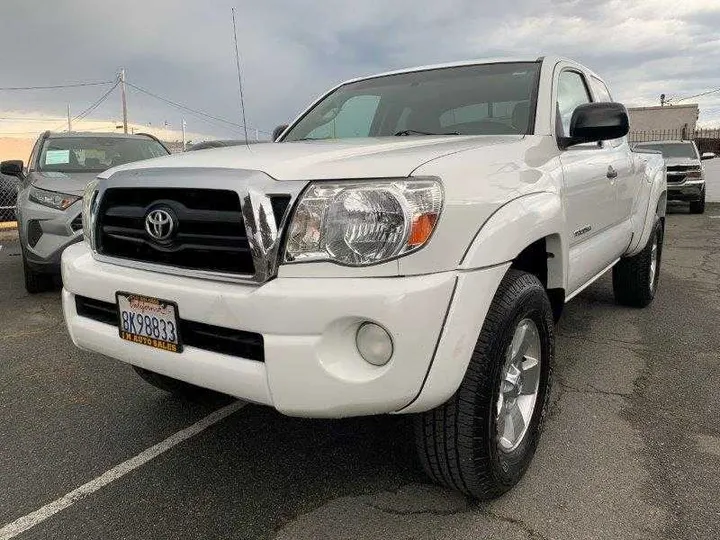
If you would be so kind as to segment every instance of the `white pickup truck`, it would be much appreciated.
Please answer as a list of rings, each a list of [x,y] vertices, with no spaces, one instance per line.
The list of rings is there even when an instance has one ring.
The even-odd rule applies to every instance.
[[[565,303],[612,267],[615,296],[620,304],[643,307],[651,302],[657,288],[665,218],[666,184],[663,159],[658,153],[633,153],[626,140],[628,121],[625,107],[612,101],[604,82],[588,68],[562,58],[538,58],[466,62],[410,69],[344,82],[321,97],[270,143],[193,152],[110,169],[88,185],[83,202],[84,242],[67,248],[62,259],[64,316],[75,345],[130,363],[143,378],[161,388],[189,398],[207,388],[271,407],[291,416],[328,417],[398,413],[414,415],[418,452],[432,479],[477,498],[496,497],[516,484],[533,458],[548,406],[554,351],[554,325]]]

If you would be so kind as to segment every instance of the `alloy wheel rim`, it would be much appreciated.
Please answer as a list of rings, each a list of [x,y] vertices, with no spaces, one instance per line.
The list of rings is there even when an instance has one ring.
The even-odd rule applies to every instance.
[[[656,278],[658,258],[658,239],[656,235],[651,249],[650,260],[650,279],[649,283],[650,291],[654,291],[654,289]]]
[[[510,453],[519,446],[526,436],[535,408],[539,391],[541,367],[541,342],[537,325],[530,319],[522,319],[516,327],[511,343],[506,351],[505,362],[502,373],[496,410],[497,439],[500,450]]]

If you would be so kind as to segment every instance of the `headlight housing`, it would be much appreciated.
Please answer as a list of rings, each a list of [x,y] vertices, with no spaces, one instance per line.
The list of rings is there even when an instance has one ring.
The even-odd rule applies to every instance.
[[[100,180],[96,179],[89,182],[86,186],[83,195],[82,221],[83,229],[83,233],[86,240],[92,245],[94,224],[94,217],[97,204],[97,186]]]
[[[310,185],[299,200],[288,229],[284,262],[329,261],[350,266],[365,266],[384,262],[421,248],[430,238],[441,213],[443,202],[443,192],[440,182],[434,178],[417,178],[419,179],[330,182],[317,182]]]
[[[45,206],[59,210],[64,210],[82,198],[74,195],[73,195],[50,191],[34,187],[31,187],[29,194],[29,199],[34,202]]]

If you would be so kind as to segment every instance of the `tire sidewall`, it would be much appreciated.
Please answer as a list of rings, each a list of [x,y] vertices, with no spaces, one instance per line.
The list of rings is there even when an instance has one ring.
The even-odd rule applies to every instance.
[[[554,352],[554,331],[552,311],[544,289],[538,280],[536,287],[529,287],[520,295],[516,297],[512,307],[507,313],[501,334],[494,343],[490,352],[493,356],[493,364],[492,376],[489,380],[492,386],[491,401],[487,406],[491,412],[488,416],[487,435],[485,439],[489,445],[488,452],[494,474],[498,483],[509,488],[516,484],[531,462],[540,437],[549,403]],[[510,453],[500,449],[497,434],[497,421],[495,413],[499,397],[501,378],[507,350],[512,341],[515,330],[520,321],[527,318],[532,320],[537,325],[541,346],[540,379],[537,399],[529,426],[520,445]]]

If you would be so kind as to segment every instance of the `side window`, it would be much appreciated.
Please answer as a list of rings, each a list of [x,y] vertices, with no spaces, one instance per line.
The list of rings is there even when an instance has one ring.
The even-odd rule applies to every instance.
[[[591,77],[590,82],[597,102],[611,102],[613,101],[610,93],[605,84],[600,80],[594,77]]]
[[[559,75],[557,98],[557,109],[559,118],[558,135],[567,137],[569,134],[570,122],[575,108],[580,105],[591,102],[587,87],[581,74],[574,71],[564,71]]]
[[[307,134],[307,138],[319,139],[334,138],[368,137],[381,97],[374,95],[359,95],[351,98],[344,102],[335,116],[330,112],[331,119],[326,123],[317,127]]]
[[[592,90],[597,102],[611,102],[613,101],[610,93],[606,85],[600,80],[594,77],[590,77],[590,82]],[[625,141],[625,137],[606,141],[613,148],[620,145]]]

